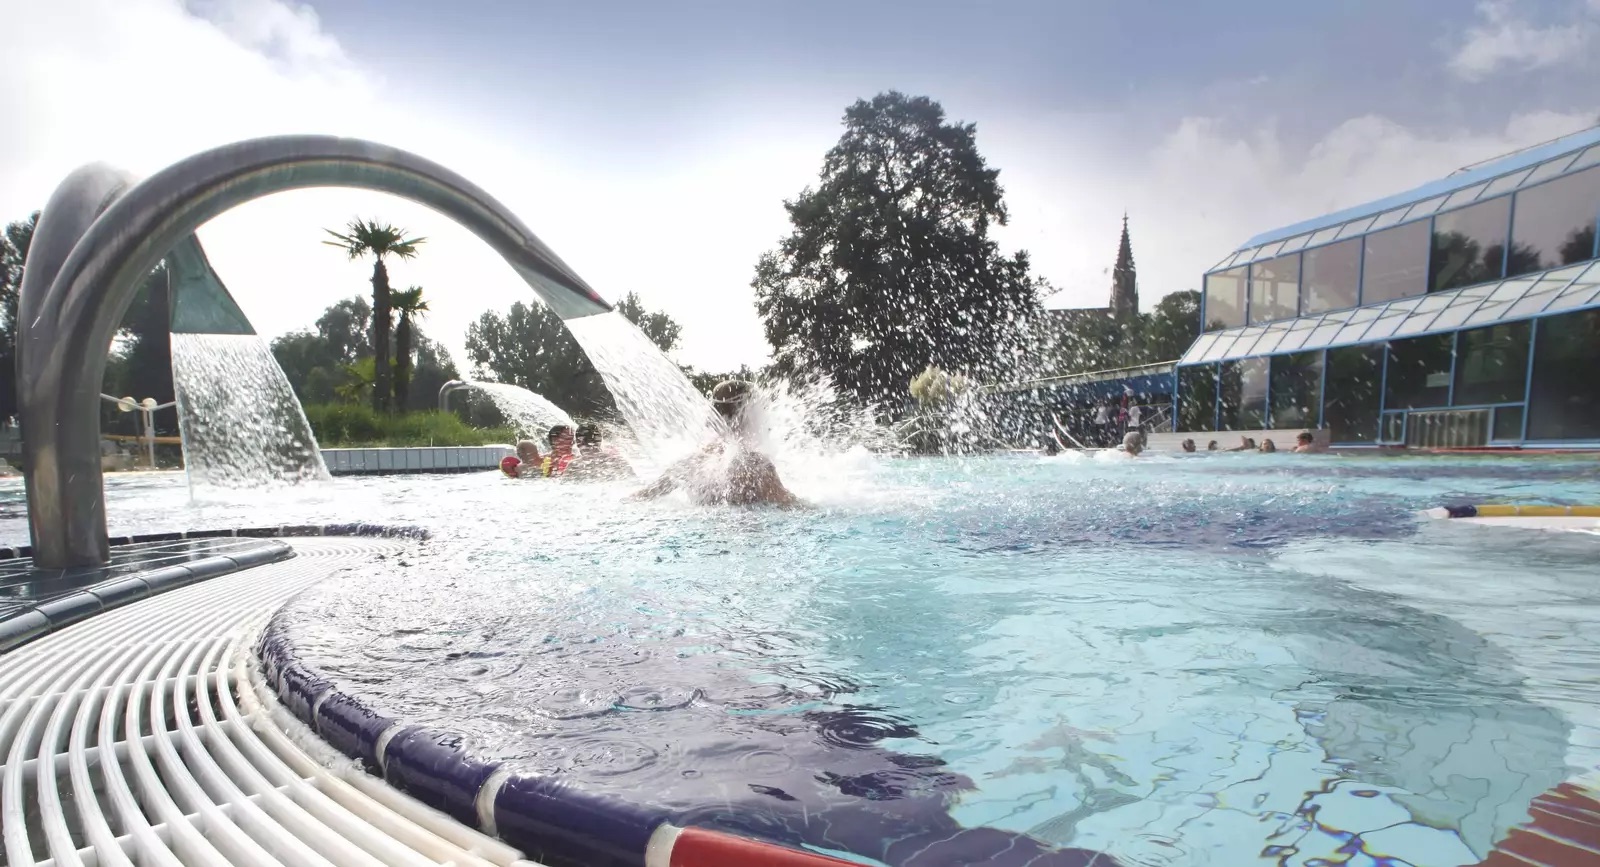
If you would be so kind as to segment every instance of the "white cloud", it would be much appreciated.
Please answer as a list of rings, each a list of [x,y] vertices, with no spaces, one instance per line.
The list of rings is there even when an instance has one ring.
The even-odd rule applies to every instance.
[[[1310,146],[1295,147],[1273,122],[1241,128],[1207,116],[1184,118],[1150,150],[1129,149],[1127,153],[1093,145],[1093,129],[1084,123],[1081,139],[1043,153],[1018,148],[1013,140],[1037,131],[1010,129],[995,150],[1009,152],[1009,161],[998,161],[1015,217],[1007,238],[1033,252],[1035,265],[1073,304],[1107,304],[1122,209],[1128,209],[1143,309],[1170,292],[1199,287],[1201,274],[1253,235],[1403,191],[1444,176],[1462,166],[1582,129],[1592,122],[1594,106],[1566,112],[1540,112],[1513,116],[1499,130],[1424,132],[1380,116],[1349,118]]]
[[[720,370],[761,359],[766,351],[747,286],[757,254],[781,236],[786,222],[780,202],[808,182],[831,135],[831,115],[814,130],[779,128],[733,130],[693,162],[651,163],[647,142],[633,165],[604,167],[579,155],[550,153],[527,131],[444,121],[426,104],[386,105],[382,78],[350,57],[306,6],[272,0],[195,0],[186,7],[173,0],[58,0],[18,7],[0,32],[0,76],[29,85],[0,90],[0,112],[23,134],[0,137],[0,219],[15,219],[42,205],[58,181],[77,166],[101,159],[146,175],[207,147],[254,136],[305,132],[360,136],[413,151],[459,171],[503,201],[608,299],[637,290],[649,306],[666,310],[684,325],[683,361]],[[391,268],[396,283],[423,285],[434,301],[426,329],[462,362],[464,331],[482,311],[533,298],[531,292],[485,244],[435,212],[392,197],[352,190],[326,189],[280,194],[236,208],[199,232],[220,275],[264,335],[307,326],[330,302],[365,290],[369,269],[320,244],[323,227],[340,227],[352,216],[378,217],[430,238],[422,257]],[[537,116],[516,121],[534,128]]]
[[[711,137],[676,157],[641,139],[621,161],[553,151],[542,142],[538,112],[519,105],[514,117],[466,118],[413,101],[390,106],[382,77],[352,58],[304,6],[268,0],[54,0],[18,6],[0,33],[0,76],[27,85],[0,89],[0,113],[22,134],[0,137],[0,219],[14,219],[41,205],[64,174],[86,162],[104,159],[147,174],[204,148],[251,136],[303,131],[361,136],[413,151],[459,171],[502,200],[607,298],[634,291],[684,324],[682,361],[719,370],[760,361],[767,352],[748,285],[756,258],[788,230],[782,201],[813,181],[823,153],[837,138],[838,102],[806,98],[703,107]],[[1463,165],[1587,125],[1596,106],[1571,106],[1573,110],[1516,116],[1496,131],[1423,132],[1380,117],[1353,117],[1307,148],[1269,122],[1249,128],[1202,116],[1177,120],[1149,148],[1117,138],[1118,118],[976,112],[981,150],[1000,169],[1013,220],[1001,238],[1033,252],[1036,270],[1085,304],[1106,302],[1122,211],[1129,211],[1145,308],[1170,291],[1196,287],[1203,271],[1253,234],[1423,183]],[[398,285],[422,284],[432,298],[426,329],[460,358],[465,329],[484,309],[501,309],[533,294],[484,244],[436,213],[389,196],[324,188],[283,194],[236,208],[200,230],[215,266],[259,329],[270,335],[309,325],[328,303],[366,290],[369,267],[321,244],[322,231],[357,215],[386,219],[430,238],[422,256],[391,269]]]
[[[1600,25],[1581,10],[1575,10],[1574,20],[1567,23],[1538,26],[1522,17],[1511,0],[1483,0],[1476,5],[1480,23],[1469,29],[1466,39],[1449,58],[1448,66],[1453,73],[1467,81],[1479,81],[1504,68],[1528,70],[1557,66],[1585,57],[1600,36]],[[1600,0],[1586,0],[1587,13],[1591,16],[1600,15]]]

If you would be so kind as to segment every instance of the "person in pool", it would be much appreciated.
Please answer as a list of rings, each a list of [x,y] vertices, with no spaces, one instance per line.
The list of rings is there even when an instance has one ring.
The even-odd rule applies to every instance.
[[[1130,431],[1125,434],[1123,441],[1122,450],[1130,457],[1138,457],[1140,453],[1144,450],[1144,437],[1142,433],[1138,431]]]
[[[523,440],[517,443],[516,450],[517,454],[514,458],[509,456],[501,462],[501,469],[507,476],[515,478],[535,478],[542,475],[541,468],[542,460],[537,443],[531,440]]]
[[[1297,443],[1293,450],[1296,453],[1319,453],[1325,451],[1323,447],[1318,445],[1315,441],[1315,437],[1311,431],[1308,430],[1300,432],[1297,436]]]
[[[543,476],[552,478],[565,474],[570,466],[578,457],[573,448],[574,441],[573,430],[569,425],[559,424],[550,428],[548,435],[550,451],[539,466]]]
[[[696,453],[669,467],[658,480],[632,495],[630,499],[654,499],[681,487],[692,501],[701,504],[749,505],[764,504],[792,507],[804,504],[785,487],[771,460],[754,447],[749,416],[754,388],[748,381],[728,380],[720,383],[711,391],[712,405],[729,427],[729,434],[715,438]]]
[[[586,478],[603,479],[616,479],[634,476],[632,469],[617,450],[603,444],[600,427],[591,421],[578,425],[575,436],[578,459],[568,470],[569,474]]]

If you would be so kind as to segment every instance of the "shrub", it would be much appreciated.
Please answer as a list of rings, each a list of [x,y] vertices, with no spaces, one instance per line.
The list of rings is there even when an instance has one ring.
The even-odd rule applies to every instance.
[[[476,428],[468,425],[455,415],[434,410],[391,416],[379,415],[368,406],[355,404],[314,404],[303,407],[320,447],[391,446],[471,446],[515,442],[515,433],[509,428]]]

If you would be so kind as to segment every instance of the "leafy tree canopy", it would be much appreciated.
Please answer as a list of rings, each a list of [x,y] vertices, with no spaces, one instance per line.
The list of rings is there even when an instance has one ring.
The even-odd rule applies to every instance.
[[[1030,276],[1027,254],[1002,255],[988,230],[1007,221],[998,174],[977,151],[975,125],[948,122],[941,106],[931,99],[890,92],[850,105],[844,116],[845,134],[825,156],[818,186],[785,203],[794,231],[760,259],[752,285],[778,374],[820,373],[865,401],[903,400],[910,379],[928,366],[989,377],[1012,366],[1021,352],[1026,323],[1037,311],[1037,282]]]

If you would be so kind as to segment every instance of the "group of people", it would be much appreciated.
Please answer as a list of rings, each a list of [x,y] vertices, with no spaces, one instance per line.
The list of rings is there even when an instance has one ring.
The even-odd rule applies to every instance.
[[[1264,453],[1273,453],[1279,451],[1271,439],[1263,439],[1259,446],[1253,438],[1241,435],[1240,445],[1227,449],[1220,449],[1217,440],[1209,440],[1206,450],[1211,452],[1222,451],[1232,452],[1257,451]],[[1142,431],[1128,431],[1124,436],[1119,450],[1131,457],[1137,457],[1147,447],[1147,437]],[[1326,446],[1317,442],[1315,435],[1310,430],[1300,432],[1296,438],[1296,444],[1291,451],[1295,453],[1317,453],[1326,451]],[[1197,450],[1196,442],[1191,438],[1186,438],[1181,443],[1182,452],[1194,454]],[[1056,450],[1047,446],[1047,454],[1054,454]]]
[[[697,504],[755,505],[764,504],[792,507],[804,505],[783,483],[772,461],[756,447],[751,412],[755,390],[750,382],[731,380],[720,383],[712,390],[711,403],[726,426],[692,454],[673,464],[656,480],[630,497],[636,500],[653,499],[681,489]],[[541,454],[538,444],[529,439],[518,443],[516,456],[507,456],[501,463],[502,472],[512,478],[626,478],[634,475],[619,453],[602,445],[599,426],[584,423],[575,431],[568,425],[555,425],[548,433],[548,452]]]
[[[515,456],[508,456],[501,461],[500,470],[509,477],[522,479],[563,477],[618,478],[632,475],[632,470],[615,450],[603,445],[599,426],[586,422],[574,430],[570,425],[559,424],[550,428],[547,435],[548,451],[542,454],[538,444],[532,440],[523,440],[517,444]]]
[[[1144,409],[1125,392],[1118,403],[1108,400],[1096,405],[1090,422],[1089,437],[1092,445],[1108,447],[1125,440],[1129,433],[1143,433],[1144,421]]]
[[[1206,451],[1222,451],[1233,452],[1258,451],[1262,453],[1273,453],[1279,451],[1272,439],[1263,439],[1259,445],[1253,437],[1241,436],[1240,444],[1227,449],[1220,449],[1217,440],[1209,440]],[[1326,451],[1326,446],[1317,442],[1314,434],[1310,431],[1301,431],[1296,438],[1296,445],[1290,450],[1295,453],[1318,453]],[[1182,443],[1183,452],[1197,452],[1196,442],[1191,439],[1185,439]]]

